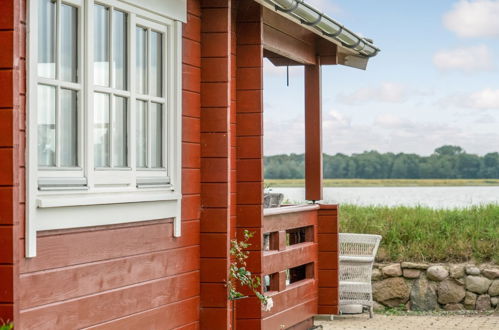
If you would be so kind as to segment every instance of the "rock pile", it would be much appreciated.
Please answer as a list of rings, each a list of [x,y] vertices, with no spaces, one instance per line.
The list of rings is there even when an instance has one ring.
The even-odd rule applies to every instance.
[[[440,310],[454,311],[459,310],[478,310],[483,311],[495,309],[499,310],[499,265],[443,264],[431,264],[407,262],[388,264],[375,264],[373,271],[373,298],[377,303],[377,308],[390,307],[396,307],[404,305],[406,309],[423,311]]]

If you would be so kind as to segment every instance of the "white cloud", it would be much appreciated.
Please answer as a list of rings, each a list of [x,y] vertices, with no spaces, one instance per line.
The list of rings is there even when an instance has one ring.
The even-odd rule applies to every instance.
[[[412,122],[402,117],[391,114],[384,114],[377,117],[374,122],[377,126],[388,129],[403,129],[412,128],[413,126]]]
[[[469,73],[481,71],[490,71],[494,69],[493,56],[488,47],[484,45],[469,47],[462,48],[458,48],[450,50],[443,50],[436,53],[433,58],[433,62],[437,69],[441,71],[450,71],[455,70]]]
[[[409,92],[408,88],[404,85],[396,83],[391,83],[387,82],[382,84],[379,86],[368,87],[359,89],[350,94],[339,94],[338,98],[341,103],[352,105],[374,102],[397,103],[402,103],[407,101]]]
[[[492,89],[488,88],[481,91],[476,92],[469,95],[467,105],[469,107],[477,109],[499,109],[499,89]]]
[[[475,119],[486,120],[490,122],[481,124],[479,129],[446,121],[418,121],[407,117],[386,113],[380,115],[371,122],[359,122],[346,113],[336,110],[323,113],[323,151],[329,154],[342,153],[349,154],[362,152],[368,150],[377,150],[381,152],[401,152],[423,154],[431,154],[435,148],[447,144],[461,145],[467,152],[482,154],[499,149],[499,134],[493,128],[498,116],[491,115],[484,119],[481,115]],[[300,116],[293,117],[269,118],[265,123],[264,146],[264,154],[269,155],[287,153],[304,153],[304,118]]]
[[[471,93],[456,93],[448,95],[442,98],[436,102],[436,105],[443,108],[454,107],[482,110],[499,110],[499,89],[486,88],[482,90]]]
[[[455,4],[452,10],[443,16],[443,22],[444,26],[461,37],[499,37],[499,0],[478,0],[474,1],[468,0],[461,0]]]

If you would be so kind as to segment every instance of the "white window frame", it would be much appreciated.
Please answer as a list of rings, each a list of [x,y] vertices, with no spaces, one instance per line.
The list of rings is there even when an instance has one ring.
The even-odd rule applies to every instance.
[[[38,78],[37,66],[38,62],[37,49],[38,0],[28,0],[27,56],[27,112],[26,185],[27,192],[26,205],[26,225],[25,254],[27,258],[36,256],[36,240],[38,231],[74,228],[173,218],[173,235],[178,238],[181,234],[181,171],[182,59],[182,23],[186,18],[186,0],[142,0],[138,5],[135,1],[123,0],[56,0],[79,8],[78,36],[79,54],[78,60],[79,76],[78,83],[64,83],[81,86],[78,102],[78,164],[81,168],[69,171],[57,170],[42,170],[38,168],[37,125],[37,85],[46,78]],[[93,155],[93,90],[104,88],[95,87],[93,79],[93,3],[102,4],[127,13],[128,32],[127,37],[127,90],[123,93],[128,95],[127,115],[128,119],[127,149],[128,169],[95,169]],[[138,24],[163,33],[162,53],[163,65],[162,98],[148,97],[163,102],[163,165],[164,169],[144,170],[137,169],[134,157],[135,139],[134,121],[136,89],[132,74],[135,64],[135,28]],[[40,183],[45,185],[48,189],[40,189]]]

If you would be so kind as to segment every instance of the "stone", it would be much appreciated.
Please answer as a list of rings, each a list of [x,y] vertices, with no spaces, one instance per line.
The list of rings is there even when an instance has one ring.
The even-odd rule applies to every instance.
[[[396,307],[402,304],[405,304],[409,299],[410,293],[410,289],[404,279],[400,277],[391,277],[378,282],[375,282],[373,286],[373,298],[384,305],[390,307]]]
[[[464,304],[465,308],[469,310],[475,310],[476,302],[477,298],[477,294],[467,291],[465,295]]]
[[[492,282],[488,279],[483,277],[477,276],[467,276],[465,281],[466,289],[469,291],[480,294],[485,293],[487,292],[491,283]]]
[[[499,280],[493,280],[488,290],[489,295],[492,296],[499,296]]]
[[[402,261],[401,266],[402,268],[417,269],[424,270],[428,269],[429,265],[425,263],[404,262],[403,262]]]
[[[383,279],[383,276],[381,270],[377,268],[374,268],[372,272],[372,276],[371,277],[372,281],[378,281]]]
[[[461,302],[465,297],[466,292],[463,286],[459,285],[455,280],[451,279],[446,279],[438,284],[438,291],[437,289],[438,297],[438,302],[441,304],[453,304]]]
[[[428,279],[435,281],[441,281],[448,277],[449,276],[449,272],[448,271],[444,266],[436,265],[437,266],[432,266],[427,269],[427,275]]]
[[[444,306],[444,310],[449,311],[460,311],[464,310],[464,306],[462,304],[458,303],[450,303],[452,304],[447,304]]]
[[[480,273],[480,269],[478,267],[471,265],[467,265],[465,269],[466,270],[466,274],[471,275],[479,275]]]
[[[373,311],[376,312],[382,312],[387,308],[381,304],[377,302],[373,302]]]
[[[499,278],[499,268],[486,268],[482,270],[482,275],[483,275],[489,279],[493,280],[494,279]]]
[[[491,297],[491,305],[495,307],[499,305],[499,297]]]
[[[449,268],[450,277],[456,279],[457,279],[461,278],[465,276],[465,269],[464,265],[450,265]]]
[[[437,295],[436,284],[428,281],[426,277],[423,274],[419,279],[414,282],[410,293],[411,303],[411,309],[419,311],[429,311],[439,309],[439,305],[437,301]]]
[[[484,311],[491,310],[492,308],[491,303],[491,299],[489,295],[482,295],[478,296],[475,309],[480,311]]]
[[[403,276],[406,278],[410,279],[414,279],[419,278],[421,274],[421,270],[417,269],[413,269],[405,268],[407,269],[403,269]]]
[[[402,272],[401,267],[399,263],[394,263],[396,264],[393,264],[383,267],[382,270],[383,275],[387,277],[394,277],[401,276],[402,274]]]

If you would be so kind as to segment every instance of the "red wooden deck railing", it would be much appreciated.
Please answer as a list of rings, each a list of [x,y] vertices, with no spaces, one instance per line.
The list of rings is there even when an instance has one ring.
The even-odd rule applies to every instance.
[[[263,225],[263,253],[262,270],[266,294],[273,298],[274,308],[261,314],[262,329],[306,329],[312,325],[312,316],[319,314],[337,314],[338,310],[338,232],[337,205],[327,205],[311,204],[313,205],[290,206],[265,210]]]

